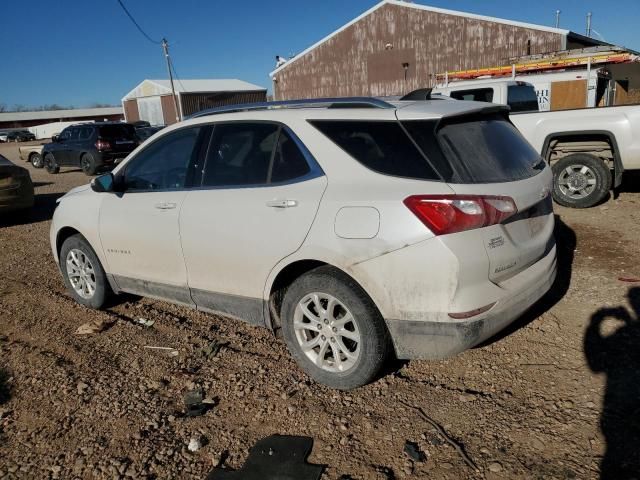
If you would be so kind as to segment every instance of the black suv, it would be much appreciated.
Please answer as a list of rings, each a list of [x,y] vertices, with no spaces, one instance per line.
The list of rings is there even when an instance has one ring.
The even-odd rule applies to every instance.
[[[138,140],[133,126],[127,123],[115,122],[104,122],[100,123],[78,124],[67,127],[57,136],[52,136],[52,142],[44,145],[42,152],[44,166],[49,173],[58,173],[61,166],[80,166],[86,175],[93,175],[99,170],[111,168],[138,146]]]
[[[29,131],[23,130],[17,130],[13,131],[7,132],[7,142],[14,141],[12,142],[17,142],[32,141],[36,139],[35,135]]]

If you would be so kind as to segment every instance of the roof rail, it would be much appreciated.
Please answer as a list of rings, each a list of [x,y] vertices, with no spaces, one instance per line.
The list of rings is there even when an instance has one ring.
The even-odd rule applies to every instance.
[[[368,97],[343,97],[339,98],[328,98],[306,99],[238,104],[219,107],[204,110],[196,113],[187,118],[191,119],[211,115],[226,113],[239,112],[258,110],[282,109],[305,108],[395,108],[392,104],[376,98]]]

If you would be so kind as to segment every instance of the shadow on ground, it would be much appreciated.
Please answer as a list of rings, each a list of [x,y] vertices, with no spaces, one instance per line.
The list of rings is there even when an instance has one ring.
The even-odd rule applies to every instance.
[[[0,405],[6,403],[10,398],[10,388],[8,382],[10,377],[8,372],[4,369],[0,367]]]
[[[4,227],[37,223],[50,220],[53,216],[54,211],[56,207],[56,200],[64,195],[64,193],[49,193],[45,194],[35,194],[35,205],[29,210],[10,213],[0,217],[0,228]]]
[[[494,343],[512,334],[518,330],[526,326],[544,314],[556,305],[566,294],[570,286],[572,272],[572,268],[577,241],[575,232],[556,215],[555,218],[555,229],[554,233],[556,241],[557,257],[557,275],[554,283],[547,294],[535,304],[517,320],[496,335],[477,347],[478,348]]]
[[[600,422],[601,429],[606,441],[606,451],[601,463],[601,480],[623,480],[640,479],[640,287],[634,287],[629,290],[627,297],[631,306],[631,311],[624,306],[600,309],[593,315],[585,335],[584,344],[585,355],[592,372],[606,374],[606,385]]]

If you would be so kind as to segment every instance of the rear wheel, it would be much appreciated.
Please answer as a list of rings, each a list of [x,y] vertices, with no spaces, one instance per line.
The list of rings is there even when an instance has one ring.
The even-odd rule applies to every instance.
[[[94,157],[89,153],[84,153],[81,158],[81,167],[83,171],[86,175],[91,176],[95,174],[97,170],[96,163]]]
[[[59,260],[66,287],[77,302],[90,308],[99,309],[103,306],[111,291],[103,268],[94,251],[84,237],[78,234],[72,236],[65,240],[61,248]]]
[[[590,154],[579,153],[566,156],[557,161],[552,167],[554,180],[553,191],[553,197],[556,202],[561,205],[574,208],[589,208],[601,202],[606,196],[611,187],[612,181],[611,171],[603,160]]]
[[[282,311],[283,335],[291,354],[304,371],[317,381],[331,387],[344,390],[352,389],[370,383],[379,372],[390,352],[390,341],[383,318],[369,297],[356,282],[345,274],[332,267],[321,267],[307,273],[295,281],[285,294]]]
[[[60,168],[55,159],[54,155],[51,153],[46,153],[44,156],[44,160],[43,160],[46,171],[51,174],[55,174],[59,173]]]
[[[43,168],[44,165],[42,155],[39,153],[35,152],[31,154],[29,158],[30,162],[34,168]]]

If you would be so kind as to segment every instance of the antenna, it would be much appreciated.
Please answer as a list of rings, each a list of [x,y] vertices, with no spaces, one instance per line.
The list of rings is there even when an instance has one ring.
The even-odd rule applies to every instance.
[[[556,10],[556,17],[555,28],[559,28],[560,24],[560,18],[561,10],[557,9],[559,10]]]
[[[591,37],[592,27],[591,28],[592,22],[592,12],[588,12],[587,15],[587,26],[586,33],[587,37]]]

